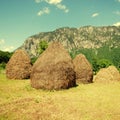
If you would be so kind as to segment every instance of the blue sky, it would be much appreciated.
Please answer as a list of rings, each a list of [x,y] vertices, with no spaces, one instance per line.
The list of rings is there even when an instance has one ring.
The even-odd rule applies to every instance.
[[[101,26],[116,25],[116,26],[120,25],[120,0],[0,0],[0,50],[7,51],[11,51],[22,45],[27,38],[32,35],[42,32],[52,31],[58,28],[63,27],[74,27],[78,28],[82,26],[92,25],[93,26]]]

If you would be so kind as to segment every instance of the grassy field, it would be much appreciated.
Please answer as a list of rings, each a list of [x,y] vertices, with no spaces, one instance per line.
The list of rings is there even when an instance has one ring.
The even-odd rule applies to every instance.
[[[112,82],[108,84],[98,83],[94,83],[85,85],[81,84],[74,88],[68,89],[69,90],[54,91],[50,91],[38,90],[31,88],[29,80],[9,80],[5,77],[4,73],[0,74],[0,120],[119,120],[120,118],[120,83],[118,82],[114,83]]]

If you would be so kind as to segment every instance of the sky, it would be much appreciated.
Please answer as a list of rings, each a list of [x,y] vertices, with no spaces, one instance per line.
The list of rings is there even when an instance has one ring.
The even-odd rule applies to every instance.
[[[72,27],[79,28],[83,26],[89,26],[87,25],[98,26],[110,26],[114,25],[115,26],[119,26],[120,24],[120,0],[0,0],[0,50],[7,51],[12,51],[16,49],[21,46],[28,37],[38,33],[43,32],[53,31],[56,29],[63,27]]]

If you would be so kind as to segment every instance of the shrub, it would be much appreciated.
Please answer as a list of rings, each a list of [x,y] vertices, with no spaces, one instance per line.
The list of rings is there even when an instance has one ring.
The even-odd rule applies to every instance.
[[[31,59],[31,63],[34,64],[38,57],[34,57],[32,58]]]
[[[7,63],[3,62],[1,63],[0,64],[0,69],[5,69],[6,65],[6,64]]]
[[[96,75],[96,71],[97,73],[101,68],[105,68],[111,65],[113,65],[113,63],[107,59],[103,59],[97,60],[99,59],[93,59],[92,63],[93,67],[93,70]]]
[[[4,62],[7,63],[12,55],[13,53],[8,52],[0,51],[0,63]]]
[[[45,41],[40,41],[38,48],[38,54],[42,54],[46,49],[48,47],[48,43]]]

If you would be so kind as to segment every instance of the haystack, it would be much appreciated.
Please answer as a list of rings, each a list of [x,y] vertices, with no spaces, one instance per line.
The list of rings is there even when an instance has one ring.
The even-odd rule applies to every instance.
[[[21,50],[17,50],[12,56],[6,66],[6,76],[10,79],[25,79],[30,77],[31,68],[31,64],[30,59],[28,55],[25,51]]]
[[[109,66],[108,68],[104,68],[100,69],[100,70],[95,77],[94,81],[97,82],[102,82],[100,83],[104,82],[102,83],[107,83],[111,81],[114,81],[112,82],[116,81],[120,81],[120,74],[116,67],[114,66]]]
[[[31,74],[31,83],[32,87],[36,88],[37,89],[46,89],[50,90],[54,89],[57,90],[62,89],[66,89],[72,87],[76,85],[75,77],[75,73],[73,69],[73,65],[72,60],[68,53],[61,44],[57,42],[53,42],[53,43],[49,45],[49,46],[42,54],[37,60],[33,66]]]
[[[77,55],[73,61],[74,66],[74,70],[76,73],[76,82],[79,83],[91,83],[93,79],[93,72],[92,68],[90,64],[86,58],[83,54],[78,54],[80,55]]]

